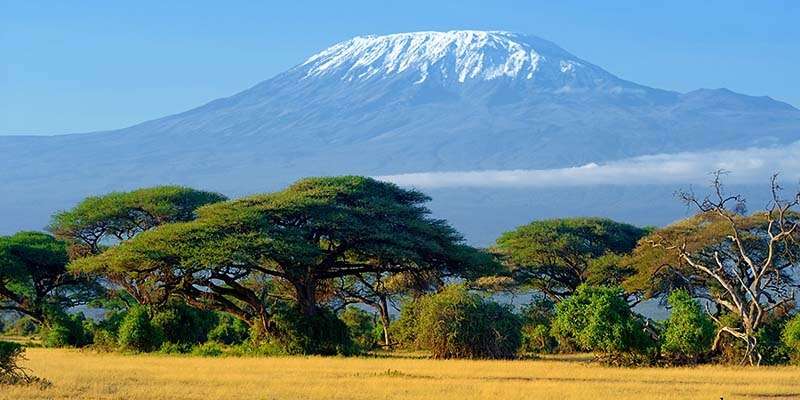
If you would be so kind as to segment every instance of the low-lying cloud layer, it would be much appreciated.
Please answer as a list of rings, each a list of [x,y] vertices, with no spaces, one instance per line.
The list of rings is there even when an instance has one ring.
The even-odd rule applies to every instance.
[[[403,186],[422,188],[465,187],[554,187],[600,185],[634,185],[689,183],[707,183],[711,172],[718,170],[730,171],[725,183],[737,184],[765,182],[774,173],[780,173],[782,181],[795,183],[800,177],[800,141],[783,147],[734,150],[650,155],[599,164],[593,163],[576,167],[535,170],[498,170],[413,173],[381,176],[376,178]]]

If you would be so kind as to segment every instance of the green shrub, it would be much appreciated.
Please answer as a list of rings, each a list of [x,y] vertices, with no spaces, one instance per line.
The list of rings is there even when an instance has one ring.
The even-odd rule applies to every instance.
[[[341,313],[340,318],[346,325],[350,333],[351,338],[358,346],[361,351],[368,351],[375,347],[378,341],[375,335],[376,331],[375,316],[362,309],[356,307],[350,306]]]
[[[783,343],[790,352],[791,361],[796,364],[800,364],[800,312],[787,322],[783,331],[782,338]]]
[[[144,307],[138,306],[128,310],[119,327],[118,340],[120,347],[125,350],[140,352],[150,352],[156,350],[162,345],[163,339],[162,333],[152,322],[147,310]]]
[[[209,342],[194,346],[191,350],[191,354],[196,356],[211,357],[217,357],[221,356],[225,353],[224,348],[220,343],[212,342]]]
[[[522,309],[522,317],[521,344],[520,351],[527,353],[552,353],[556,350],[558,343],[551,333],[552,320],[555,315],[554,303],[545,297],[537,297],[528,305]]]
[[[85,316],[81,313],[71,315],[61,312],[50,317],[51,322],[49,327],[43,331],[43,344],[47,347],[81,347],[86,346],[92,343],[91,322],[86,320]]]
[[[782,341],[782,335],[790,319],[787,315],[778,316],[769,314],[762,326],[756,333],[756,338],[757,342],[756,349],[762,356],[761,364],[766,365],[782,365],[791,362],[791,349]]]
[[[346,325],[330,310],[323,308],[319,308],[315,316],[309,317],[301,313],[297,306],[286,304],[275,306],[272,322],[276,328],[277,334],[270,338],[270,341],[279,347],[285,354],[346,355],[352,355],[357,353],[357,348],[351,339]]]
[[[208,340],[217,342],[228,345],[245,343],[249,335],[249,326],[241,320],[227,313],[219,313],[217,316],[217,324],[208,334]]]
[[[419,344],[416,337],[419,330],[419,316],[421,307],[417,301],[410,300],[404,302],[401,308],[399,317],[390,323],[390,337],[394,339],[397,343],[398,347],[408,350],[419,350]]]
[[[715,328],[713,322],[701,308],[699,303],[692,298],[686,290],[679,290],[669,294],[668,303],[672,308],[670,316],[666,322],[666,329],[663,335],[662,349],[672,360],[681,363],[697,363],[701,356],[709,351],[715,335]]]
[[[556,307],[556,316],[553,322],[553,333],[561,342],[566,341],[580,349],[597,353],[613,363],[627,363],[633,360],[637,363],[646,359],[635,355],[651,356],[656,348],[656,342],[645,332],[642,320],[632,312],[624,297],[622,288],[614,287],[580,285],[573,295],[560,302]]]
[[[216,324],[216,317],[213,312],[206,311],[191,307],[183,303],[172,303],[166,308],[155,313],[152,318],[152,324],[162,332],[164,341],[173,343],[193,345],[203,343],[207,341],[209,332]]]
[[[513,313],[510,308],[486,299],[479,295],[468,291],[466,287],[459,285],[453,285],[436,294],[423,297],[420,301],[419,317],[416,335],[420,347],[430,350],[434,358],[515,358],[521,340],[521,322],[518,316]]]

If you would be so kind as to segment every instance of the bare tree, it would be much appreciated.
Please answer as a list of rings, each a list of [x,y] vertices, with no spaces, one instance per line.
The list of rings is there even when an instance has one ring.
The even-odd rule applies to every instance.
[[[757,347],[757,332],[762,326],[767,315],[777,308],[789,306],[794,300],[794,284],[790,270],[797,266],[798,245],[797,240],[800,233],[800,220],[793,210],[800,202],[800,192],[788,199],[781,198],[781,189],[775,174],[770,181],[772,198],[765,211],[747,216],[743,215],[745,202],[741,195],[725,195],[721,179],[725,172],[719,170],[714,174],[713,192],[710,196],[699,198],[692,191],[678,192],[679,197],[689,205],[697,208],[702,215],[718,221],[715,234],[720,236],[715,241],[699,245],[687,241],[685,235],[682,242],[659,240],[658,235],[648,240],[653,246],[676,251],[679,258],[689,269],[707,282],[709,297],[721,308],[738,317],[740,324],[727,324],[712,315],[720,326],[714,344],[716,350],[724,333],[744,342],[747,347],[741,363],[760,364],[762,356]]]

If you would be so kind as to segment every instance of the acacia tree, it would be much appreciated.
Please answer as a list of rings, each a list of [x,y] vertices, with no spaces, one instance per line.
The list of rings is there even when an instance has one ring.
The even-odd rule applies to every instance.
[[[658,231],[646,238],[634,253],[633,260],[641,272],[625,285],[642,290],[652,297],[679,287],[691,290],[694,296],[709,299],[716,305],[717,314],[725,311],[736,317],[736,325],[712,315],[719,326],[713,346],[716,350],[722,334],[727,334],[744,342],[746,348],[742,363],[760,364],[762,357],[757,348],[757,332],[763,325],[767,316],[776,309],[789,307],[793,304],[795,283],[792,277],[797,267],[800,246],[797,241],[800,234],[800,219],[793,210],[800,202],[800,192],[787,201],[781,197],[776,175],[771,180],[772,200],[766,211],[744,216],[744,199],[738,195],[725,195],[718,171],[713,182],[713,194],[700,199],[691,192],[683,192],[679,195],[685,202],[696,207],[700,213],[694,217]]]
[[[54,312],[86,303],[90,301],[101,292],[101,287],[86,277],[70,274],[66,268],[68,260],[66,243],[44,233],[36,232],[20,232],[14,235],[0,237],[0,310],[13,311],[29,316],[40,324],[49,325]]]
[[[188,302],[200,302],[231,313],[252,324],[257,323],[269,333],[274,333],[270,308],[273,301],[283,300],[282,293],[274,288],[288,288],[291,297],[305,317],[312,318],[320,311],[320,293],[327,292],[334,280],[344,277],[380,273],[397,273],[417,271],[459,271],[476,259],[470,254],[476,251],[463,245],[461,237],[443,221],[431,218],[424,204],[430,199],[422,193],[364,177],[347,176],[301,180],[281,192],[257,195],[207,206],[198,210],[198,218],[190,222],[167,224],[139,235],[97,256],[74,262],[74,269],[125,275],[167,292],[183,295]]]
[[[99,254],[114,244],[128,240],[141,233],[163,224],[194,219],[196,210],[201,206],[225,200],[224,195],[180,186],[159,186],[155,187],[139,189],[127,192],[113,192],[105,195],[88,197],[70,210],[57,213],[53,216],[49,229],[56,237],[65,240],[69,245],[70,258],[74,259]],[[151,301],[149,293],[136,281],[120,275],[108,274],[106,278],[123,288],[140,303]]]
[[[637,242],[648,231],[631,225],[601,218],[570,218],[536,221],[505,233],[497,239],[494,250],[502,256],[510,266],[515,279],[545,294],[553,301],[558,301],[570,295],[583,283],[595,285],[616,285],[633,272],[620,263],[622,256],[635,248]]]

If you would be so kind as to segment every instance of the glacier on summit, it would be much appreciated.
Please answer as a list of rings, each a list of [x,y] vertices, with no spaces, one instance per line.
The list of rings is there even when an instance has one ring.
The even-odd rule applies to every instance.
[[[377,79],[390,79],[397,76],[408,77],[417,85],[433,77],[442,82],[454,82],[484,81],[502,78],[530,80],[545,87],[562,87],[572,82],[577,82],[576,76],[583,76],[582,83],[597,86],[608,84],[620,84],[621,80],[598,67],[576,57],[552,42],[533,36],[503,31],[467,31],[401,33],[381,36],[371,35],[359,36],[332,46],[312,56],[294,69],[303,73],[303,79],[313,77],[331,77],[350,82]]]

